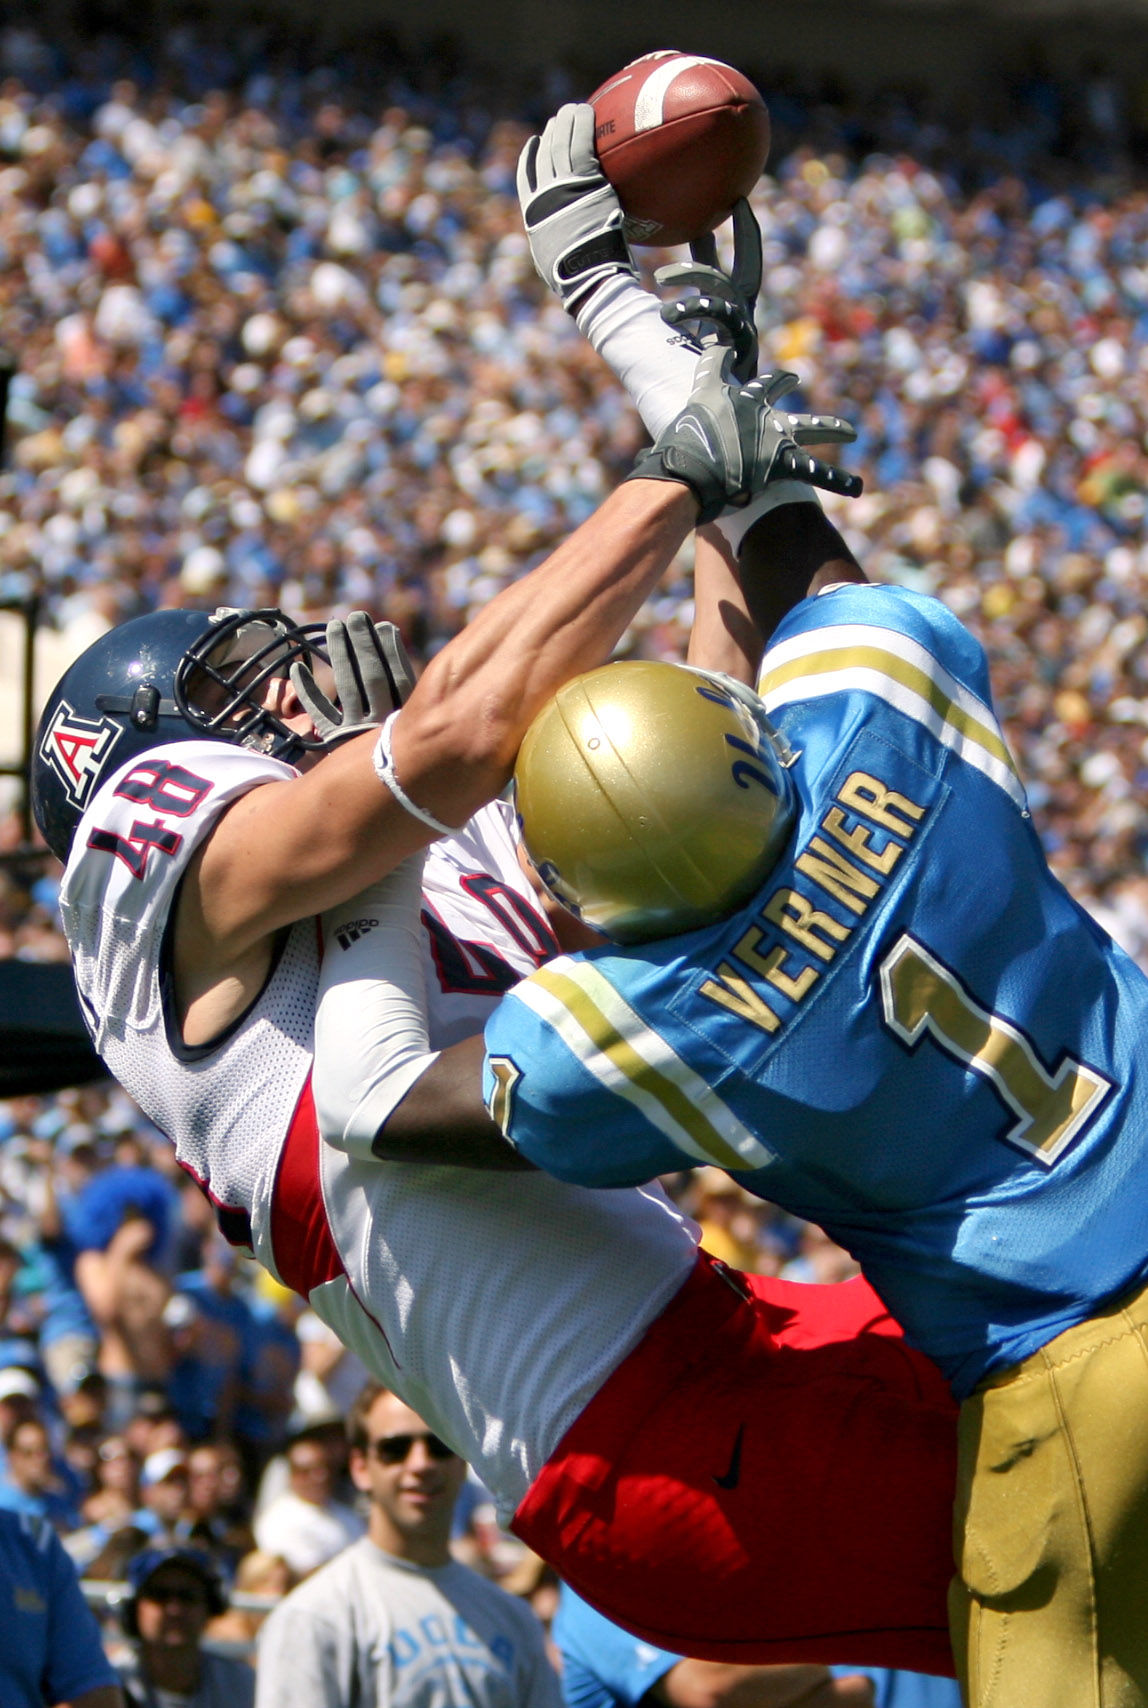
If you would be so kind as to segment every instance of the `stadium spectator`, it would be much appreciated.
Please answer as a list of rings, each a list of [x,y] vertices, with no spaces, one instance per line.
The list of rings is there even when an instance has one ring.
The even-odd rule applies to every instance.
[[[244,1385],[254,1326],[251,1308],[235,1281],[239,1256],[216,1229],[207,1236],[201,1268],[177,1276],[164,1314],[172,1336],[172,1364],[167,1390],[190,1440],[231,1439]]]
[[[84,1601],[73,1567],[52,1527],[45,1520],[0,1510],[0,1598],[4,1611],[4,1640],[0,1647],[0,1698],[8,1708],[124,1708],[124,1699],[115,1672],[103,1653],[98,1622]]]
[[[0,1369],[0,1469],[4,1465],[3,1444],[19,1421],[37,1416],[44,1396],[42,1383],[37,1375],[25,1366],[11,1365]]]
[[[189,1474],[186,1454],[180,1446],[156,1449],[143,1460],[139,1480],[141,1505],[135,1516],[135,1523],[146,1531],[157,1546],[170,1546],[188,1539],[192,1523],[189,1511]]]
[[[139,1505],[139,1487],[140,1465],[124,1438],[111,1435],[102,1440],[97,1450],[93,1491],[85,1496],[82,1505],[82,1516],[87,1523],[103,1525],[110,1531],[129,1521]]]
[[[75,1483],[67,1475],[66,1467],[54,1461],[48,1427],[37,1415],[24,1417],[15,1423],[4,1437],[5,1467],[0,1480],[0,1509],[47,1520],[61,1533],[74,1529],[79,1521]]]
[[[253,1549],[241,1558],[235,1571],[232,1587],[233,1596],[259,1597],[269,1601],[281,1599],[294,1587],[297,1580],[287,1563],[280,1556],[268,1554],[259,1549]],[[217,1618],[212,1620],[207,1633],[210,1642],[222,1645],[234,1645],[245,1650],[254,1665],[256,1639],[271,1609],[236,1606],[234,1602]]]
[[[209,1554],[220,1567],[227,1579],[232,1578],[240,1559],[254,1549],[254,1539],[250,1524],[239,1517],[228,1473],[236,1450],[223,1443],[206,1442],[192,1448],[188,1454],[188,1539]]]
[[[306,1708],[320,1701],[334,1708],[366,1703],[399,1705],[425,1694],[447,1708],[559,1708],[558,1682],[546,1655],[542,1630],[525,1604],[451,1558],[450,1538],[454,1508],[467,1468],[398,1397],[373,1382],[362,1391],[347,1420],[352,1480],[368,1501],[367,1534],[293,1590],[269,1616],[261,1631],[256,1702],[268,1708]]]
[[[134,1166],[111,1168],[97,1174],[77,1200],[69,1229],[77,1251],[74,1276],[83,1300],[100,1331],[99,1368],[108,1385],[108,1420],[113,1428],[125,1427],[143,1387],[167,1382],[172,1362],[171,1332],[163,1315],[171,1293],[171,1282],[162,1258],[172,1210],[172,1193],[165,1180],[153,1169]]]
[[[300,1398],[296,1390],[302,1358],[300,1323],[305,1307],[299,1296],[273,1279],[267,1271],[257,1269],[249,1296],[250,1312],[241,1392],[236,1414],[236,1442],[251,1476],[255,1479],[285,1441],[289,1419]]]
[[[0,1238],[0,1366],[20,1365],[43,1371],[58,1390],[66,1390],[85,1374],[97,1349],[95,1328],[75,1287],[66,1280],[54,1256],[36,1240],[34,1226],[22,1244]]]
[[[121,1622],[130,1647],[124,1656],[112,1652],[130,1702],[145,1708],[151,1703],[174,1699],[183,1708],[252,1708],[255,1681],[246,1662],[213,1652],[202,1643],[208,1622],[222,1613],[227,1600],[216,1569],[206,1555],[192,1548],[152,1547],[130,1559],[125,1572],[129,1593],[121,1608]]]
[[[286,1449],[287,1486],[257,1514],[254,1527],[255,1540],[261,1551],[281,1557],[299,1578],[306,1576],[363,1535],[366,1525],[357,1512],[334,1497],[335,1473],[330,1452],[315,1434],[307,1430],[288,1442]]]

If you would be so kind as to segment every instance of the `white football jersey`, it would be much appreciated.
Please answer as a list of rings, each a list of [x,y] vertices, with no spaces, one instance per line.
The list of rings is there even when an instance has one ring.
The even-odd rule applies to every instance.
[[[333,1241],[338,1273],[317,1270],[301,1283],[315,1310],[366,1363],[472,1463],[508,1518],[569,1425],[681,1285],[695,1261],[697,1230],[656,1190],[587,1192],[545,1177],[358,1160],[319,1142],[315,1155],[313,1192]],[[179,1161],[213,1199],[228,1237],[251,1246],[272,1273],[306,1274],[313,1257],[308,1239],[286,1254],[277,1206],[289,1195],[282,1163],[293,1122],[308,1109],[320,951],[317,921],[304,919],[289,930],[261,995],[220,1040],[199,1049],[183,1046],[174,1017],[166,945],[172,903],[189,860],[225,806],[252,787],[296,774],[283,763],[221,743],[191,741],[162,748],[125,766],[100,788],[79,824],[62,886],[61,909],[92,1039],[111,1071],[174,1144]],[[497,802],[428,853],[423,879],[431,1048],[477,1032],[501,993],[554,950],[552,934],[516,858],[510,809]]]

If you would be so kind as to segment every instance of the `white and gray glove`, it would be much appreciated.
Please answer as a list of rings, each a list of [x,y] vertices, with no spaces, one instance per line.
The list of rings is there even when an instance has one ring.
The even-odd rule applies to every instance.
[[[730,348],[714,347],[705,352],[698,363],[690,400],[649,449],[640,454],[628,478],[673,480],[689,486],[699,504],[698,526],[715,520],[728,509],[744,507],[772,481],[794,480],[854,498],[863,490],[860,478],[808,455],[801,447],[810,444],[845,442],[857,437],[850,424],[834,416],[787,415],[771,406],[799,383],[797,375],[782,371],[767,374],[745,386],[730,380],[736,353]]]
[[[335,701],[327,697],[319,687],[310,668],[297,662],[290,667],[290,680],[326,748],[380,725],[385,718],[404,704],[414,685],[413,671],[398,629],[390,622],[373,623],[367,613],[356,610],[344,620],[332,619],[326,627],[326,649],[334,679]]]
[[[561,107],[539,136],[530,137],[519,158],[516,187],[536,271],[569,312],[576,312],[592,291],[609,278],[625,275],[636,278],[636,269],[623,233],[623,212],[615,192],[602,171],[594,146],[594,110],[589,104],[568,104]]]

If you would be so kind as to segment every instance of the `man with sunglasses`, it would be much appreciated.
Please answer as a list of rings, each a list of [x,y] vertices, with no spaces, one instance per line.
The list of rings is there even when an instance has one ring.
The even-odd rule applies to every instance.
[[[558,1708],[560,1697],[556,1676],[546,1656],[541,1628],[526,1605],[453,1559],[449,1545],[454,1509],[466,1476],[466,1464],[396,1394],[373,1382],[362,1391],[347,1420],[351,1477],[367,1501],[368,1533],[291,1592],[265,1622],[260,1638],[256,1708],[341,1708],[352,1703],[400,1708],[416,1701],[439,1708]]]

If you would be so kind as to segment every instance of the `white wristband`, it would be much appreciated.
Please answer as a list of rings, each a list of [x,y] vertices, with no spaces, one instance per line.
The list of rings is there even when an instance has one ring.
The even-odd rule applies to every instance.
[[[379,779],[390,791],[407,812],[438,833],[449,836],[455,834],[460,827],[449,826],[412,801],[398,782],[394,768],[394,761],[391,746],[391,727],[401,711],[397,710],[389,715],[382,725],[372,755],[373,766]]]
[[[743,508],[728,510],[713,524],[737,555],[747,534],[754,524],[773,509],[794,503],[812,503],[821,508],[820,500],[815,489],[807,483],[796,479],[784,479],[772,482]]]

